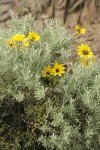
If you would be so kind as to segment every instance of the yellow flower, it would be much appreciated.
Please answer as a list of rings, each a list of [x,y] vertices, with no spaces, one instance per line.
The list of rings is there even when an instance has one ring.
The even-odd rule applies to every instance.
[[[26,38],[24,34],[16,34],[16,35],[10,38],[8,44],[15,48],[17,48],[28,47],[29,46],[29,42],[28,38]]]
[[[7,40],[7,44],[13,47],[14,47],[14,40],[13,42],[12,38],[8,39]]]
[[[52,76],[52,69],[49,65],[48,67],[44,67],[43,71],[42,72],[42,77],[50,77],[51,74]]]
[[[86,30],[85,28],[82,28],[78,25],[75,26],[76,32],[78,34],[83,34],[87,31]]]
[[[36,42],[40,39],[40,36],[39,35],[34,33],[35,32],[29,32],[28,38],[33,41]]]
[[[81,57],[85,58],[89,58],[93,57],[93,53],[90,48],[86,43],[86,45],[82,44],[79,46],[78,45],[78,49],[77,54]]]
[[[26,47],[28,47],[29,46],[29,42],[28,38],[24,38],[23,42],[23,46]]]
[[[87,45],[81,44],[82,45],[78,46],[78,51],[77,52],[78,54],[81,58],[81,62],[83,67],[87,66],[91,66],[94,61],[95,61],[96,57],[95,56],[88,45],[86,44]]]
[[[62,76],[65,72],[65,67],[61,64],[55,63],[53,68],[52,69],[52,74],[55,76],[59,75],[57,76]]]
[[[25,35],[23,34],[17,34],[13,37],[12,38],[13,40],[17,42],[21,42],[25,39]]]

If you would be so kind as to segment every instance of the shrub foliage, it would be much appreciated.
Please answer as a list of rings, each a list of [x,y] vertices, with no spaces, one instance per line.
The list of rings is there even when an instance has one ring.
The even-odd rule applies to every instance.
[[[8,29],[2,30],[0,28],[0,119],[0,148],[3,150],[9,150],[7,149],[16,150],[52,150],[99,150],[100,140],[99,133],[100,121],[99,123],[100,115],[100,111],[99,107],[100,103],[100,67],[98,63],[93,64],[91,67],[86,67],[82,68],[80,62],[75,62],[70,68],[67,62],[70,55],[70,50],[74,44],[75,34],[72,35],[69,31],[64,28],[58,21],[51,20],[45,21],[43,28],[38,28],[37,23],[31,15],[26,16],[20,19],[11,11],[12,20],[11,18]],[[36,41],[29,40],[29,46],[23,47],[18,47],[14,46],[6,42],[17,34],[24,34],[27,38],[29,32],[34,32],[39,34],[40,39]],[[47,73],[47,77],[42,77],[43,69],[49,66],[52,68],[56,62],[59,64],[59,69],[65,69],[61,76],[55,74],[50,76]]]

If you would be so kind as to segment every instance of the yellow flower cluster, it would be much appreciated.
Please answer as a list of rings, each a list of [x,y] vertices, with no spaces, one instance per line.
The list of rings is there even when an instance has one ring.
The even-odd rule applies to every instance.
[[[40,39],[40,36],[39,35],[34,33],[35,32],[29,32],[28,38],[33,41],[36,42]]]
[[[26,38],[24,34],[17,34],[9,39],[8,39],[7,43],[9,43],[7,44],[15,48],[19,48],[28,47],[30,44],[30,40],[35,41],[33,42],[37,42],[40,38],[40,36],[39,35],[34,33],[35,32],[29,32],[28,36]]]
[[[86,44],[87,45],[81,44],[82,45],[78,46],[77,54],[80,56],[82,65],[83,67],[87,66],[91,66],[94,61],[96,57],[95,56],[88,45]],[[82,27],[81,27],[78,25],[75,26],[76,32],[74,33],[79,34],[84,34],[86,31],[86,29]]]
[[[87,31],[86,30],[85,28],[82,28],[78,25],[75,26],[76,32],[76,34],[83,34]]]
[[[77,54],[81,57],[81,61],[83,68],[84,66],[88,66],[92,65],[93,61],[95,60],[95,56],[88,45],[86,44],[87,45],[81,44],[82,45],[78,46]]]
[[[78,46],[77,54],[80,56],[81,60],[82,66],[88,66],[92,65],[93,61],[95,60],[95,56],[88,45],[80,44],[82,45]],[[56,61],[53,67],[49,66],[45,67],[44,68],[42,71],[42,77],[46,77],[57,76],[62,76],[65,72],[65,68],[62,64],[58,64]],[[85,28],[81,28],[80,26],[76,25],[75,27],[77,35],[78,34],[84,34],[86,30]],[[32,33],[30,33],[29,36],[31,40],[34,40],[34,34]],[[38,40],[38,35],[37,38]]]
[[[54,76],[58,76],[56,75],[61,76],[65,73],[65,68],[62,64],[58,64],[56,61],[53,67],[47,66],[46,68],[45,66],[42,72],[42,77],[49,77],[53,75]]]
[[[10,38],[8,42],[8,44],[15,48],[17,48],[28,47],[29,46],[29,42],[28,38],[26,38],[24,34],[16,34],[16,35]]]

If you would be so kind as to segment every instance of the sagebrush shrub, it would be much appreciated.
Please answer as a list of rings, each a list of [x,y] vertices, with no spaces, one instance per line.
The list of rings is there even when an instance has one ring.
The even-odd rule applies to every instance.
[[[58,22],[59,21],[49,20],[45,22],[43,28],[38,28],[37,23],[31,15],[26,16],[20,19],[16,17],[12,12],[11,14],[12,18],[10,22],[9,28],[4,30],[0,30],[0,110],[1,114],[0,115],[1,119],[0,121],[1,129],[0,127],[1,135],[0,139],[1,141],[1,149],[24,150],[48,149],[61,150],[99,150],[99,123],[100,113],[99,109],[100,89],[100,67],[98,63],[87,65],[88,61],[87,57],[88,53],[85,52],[83,57],[81,59],[86,58],[85,64],[83,69],[79,61],[74,63],[70,68],[67,62],[70,55],[70,50],[74,44],[75,32],[73,35]],[[87,45],[86,48],[87,51]]]

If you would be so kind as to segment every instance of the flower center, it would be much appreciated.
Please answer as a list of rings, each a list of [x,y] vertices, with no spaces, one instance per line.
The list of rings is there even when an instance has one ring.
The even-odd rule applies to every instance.
[[[77,29],[77,32],[80,33],[80,29]]]
[[[32,35],[32,39],[35,39],[34,35],[33,37]]]
[[[56,69],[56,72],[59,72],[59,69]]]
[[[12,42],[11,44],[10,42],[10,46],[13,46]]]
[[[50,75],[50,72],[48,71],[45,73],[48,75]]]
[[[83,50],[83,55],[88,55],[89,54],[87,50]]]

